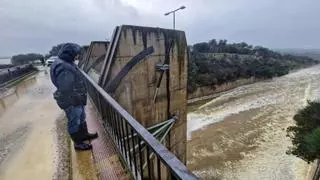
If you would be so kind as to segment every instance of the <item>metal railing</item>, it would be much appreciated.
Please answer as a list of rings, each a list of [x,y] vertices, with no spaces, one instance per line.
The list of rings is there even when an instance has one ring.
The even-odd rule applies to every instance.
[[[29,64],[25,65],[17,66],[13,67],[4,69],[0,69],[0,88],[6,86],[7,86],[7,84],[25,75],[35,71],[37,70],[33,65]]]
[[[136,179],[197,179],[197,177],[189,171],[187,167],[163,145],[153,136],[135,119],[124,109],[107,93],[94,81],[84,72],[80,70],[85,78],[89,94],[100,113],[104,124],[103,125],[107,132],[109,133],[117,147],[118,151],[125,162],[132,175]]]

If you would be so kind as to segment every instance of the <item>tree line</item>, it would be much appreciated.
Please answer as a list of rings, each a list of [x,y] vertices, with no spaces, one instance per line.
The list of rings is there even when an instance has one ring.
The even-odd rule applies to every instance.
[[[11,63],[14,65],[20,65],[27,64],[34,61],[39,60],[41,60],[45,57],[41,54],[33,53],[29,53],[25,54],[21,54],[15,55],[11,57]]]
[[[19,65],[31,63],[37,60],[44,61],[44,60],[49,58],[52,56],[57,56],[60,50],[63,46],[66,43],[61,43],[52,47],[50,51],[47,54],[43,55],[39,53],[33,53],[21,54],[15,55],[11,57],[11,63],[14,65]]]
[[[261,46],[257,46],[249,45],[248,44],[244,42],[236,43],[227,43],[227,40],[221,40],[217,41],[216,39],[213,39],[208,42],[205,42],[197,43],[192,46],[191,45],[193,53],[194,52],[205,53],[228,53],[233,54],[252,55],[274,57],[280,57],[281,55],[280,53],[272,51],[267,48]]]
[[[189,47],[190,52],[189,56],[188,79],[188,92],[193,92],[197,87],[206,86],[211,86],[220,85],[224,83],[231,82],[241,78],[245,78],[254,77],[262,79],[285,75],[291,70],[316,64],[320,62],[305,56],[283,55],[266,48],[259,46],[254,47],[243,42],[239,43],[234,43],[228,44],[226,40],[221,40],[217,41],[214,39],[208,42],[204,42],[195,44]]]

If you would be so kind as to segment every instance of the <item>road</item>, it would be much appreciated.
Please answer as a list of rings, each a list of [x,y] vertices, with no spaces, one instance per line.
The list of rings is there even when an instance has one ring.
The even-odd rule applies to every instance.
[[[26,80],[11,91],[11,95],[6,98],[6,102],[2,104],[7,106],[1,111],[0,118],[0,179],[3,180],[37,179],[41,180],[46,179],[54,179],[58,173],[61,173],[58,167],[62,167],[66,164],[61,164],[61,152],[64,149],[58,146],[68,147],[68,144],[62,144],[68,141],[60,141],[61,132],[57,131],[57,122],[63,122],[63,113],[58,108],[53,100],[52,95],[54,89],[49,79],[48,70],[43,70],[35,76]],[[62,121],[56,121],[60,119]]]

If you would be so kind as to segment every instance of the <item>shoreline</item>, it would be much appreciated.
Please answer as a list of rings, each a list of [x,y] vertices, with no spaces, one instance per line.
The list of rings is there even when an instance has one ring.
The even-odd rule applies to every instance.
[[[291,70],[289,73],[282,76],[274,77],[266,79],[259,79],[254,77],[238,79],[234,81],[230,82],[227,82],[221,85],[217,86],[215,86],[217,88],[213,89],[214,86],[206,86],[197,87],[197,88],[194,92],[190,93],[188,93],[187,104],[188,106],[202,101],[215,99],[216,98],[232,90],[243,86],[252,84],[260,82],[269,81],[275,78],[277,78],[285,76],[299,71],[304,69],[311,68],[320,64],[316,64],[314,65],[300,68]],[[204,89],[212,92],[203,93],[202,95],[194,95],[196,91],[203,91],[200,89]],[[230,87],[222,88],[224,90],[219,90],[220,86],[221,88],[223,86],[228,86]],[[193,96],[197,96],[189,98],[189,95]]]
[[[271,80],[272,79],[259,79],[251,77],[252,78],[243,79],[239,79],[235,81],[231,82],[225,83],[222,85],[216,87],[218,88],[213,89],[212,87],[208,86],[206,86],[198,87],[196,91],[208,91],[206,92],[200,92],[203,94],[207,94],[205,95],[196,95],[197,97],[190,98],[190,100],[188,97],[187,104],[190,105],[191,105],[200,101],[209,100],[216,98],[236,88],[247,85],[252,84],[259,82]],[[219,89],[219,87],[223,87],[221,86],[227,86],[227,87]],[[191,93],[187,95],[189,96]]]

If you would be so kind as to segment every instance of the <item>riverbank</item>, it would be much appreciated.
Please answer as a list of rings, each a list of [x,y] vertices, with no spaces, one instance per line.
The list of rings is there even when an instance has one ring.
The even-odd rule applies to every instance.
[[[203,100],[210,99],[220,96],[223,93],[229,90],[245,85],[250,84],[261,81],[261,79],[256,79],[258,78],[250,77],[252,78],[243,79],[239,79],[235,81],[225,83],[221,85],[209,86],[205,86],[196,88],[196,90],[190,93],[188,93],[188,104]]]
[[[200,101],[208,100],[219,97],[220,96],[228,92],[229,91],[239,87],[242,86],[251,84],[264,81],[272,81],[273,78],[278,78],[280,77],[275,77],[268,79],[264,79],[252,77],[248,78],[244,78],[229,82],[220,85],[208,86],[197,87],[193,92],[189,92],[188,95],[188,105],[193,104]],[[307,68],[312,68],[309,66],[308,66],[298,69],[291,70],[289,74],[291,74]]]

